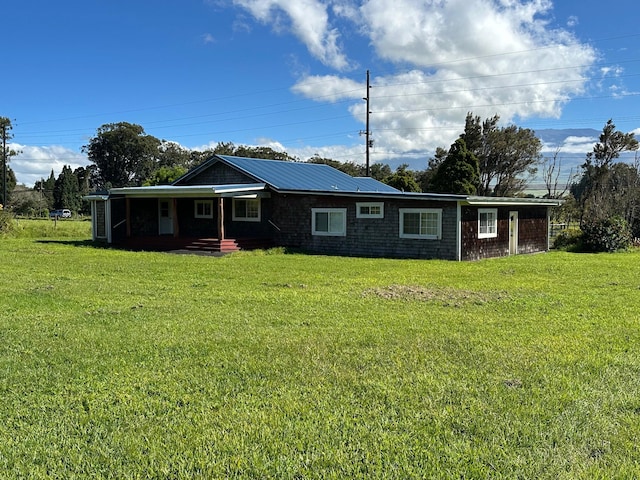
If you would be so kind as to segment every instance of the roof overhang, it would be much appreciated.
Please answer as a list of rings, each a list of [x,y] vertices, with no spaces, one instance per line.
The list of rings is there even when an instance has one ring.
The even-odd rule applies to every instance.
[[[510,197],[482,197],[470,196],[461,202],[463,205],[476,206],[490,206],[494,207],[499,206],[540,206],[551,207],[563,205],[563,200],[557,199],[528,198]]]
[[[105,201],[109,199],[109,195],[107,194],[87,194],[89,195],[82,196],[82,200],[89,201]]]
[[[252,195],[257,196],[258,192],[263,192],[267,185],[263,183],[256,183],[254,184],[216,185],[203,185],[181,186],[168,185],[158,186],[136,187],[129,187],[113,188],[108,192],[112,195],[120,195],[132,198],[160,198],[164,197],[171,198],[221,197],[219,196],[232,197]]]

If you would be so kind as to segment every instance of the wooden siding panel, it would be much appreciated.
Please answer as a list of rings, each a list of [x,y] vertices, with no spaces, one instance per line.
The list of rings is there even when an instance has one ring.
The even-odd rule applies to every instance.
[[[519,214],[518,243],[518,253],[534,253],[548,250],[548,215],[546,206],[522,210]]]
[[[509,255],[509,211],[518,211],[518,253],[532,253],[546,251],[548,247],[547,238],[548,232],[547,211],[546,207],[498,207],[498,214],[497,237],[480,239],[478,235],[478,207],[464,206],[462,210],[462,260],[475,260]]]

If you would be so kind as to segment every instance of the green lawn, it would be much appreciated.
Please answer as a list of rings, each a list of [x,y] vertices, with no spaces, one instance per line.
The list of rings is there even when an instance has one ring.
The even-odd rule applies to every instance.
[[[308,256],[258,252],[215,257],[120,251],[87,246],[88,222],[59,222],[55,234],[36,239],[39,227],[23,226],[22,238],[0,238],[0,300],[0,478],[555,478],[640,478],[640,253],[588,255],[558,252],[469,263]]]

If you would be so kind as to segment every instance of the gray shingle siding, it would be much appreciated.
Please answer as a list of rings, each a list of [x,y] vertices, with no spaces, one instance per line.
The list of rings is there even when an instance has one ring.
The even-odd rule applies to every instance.
[[[380,198],[356,198],[325,196],[297,195],[289,195],[273,195],[273,220],[280,230],[276,234],[276,243],[317,253],[377,257],[408,258],[433,258],[456,259],[456,232],[457,212],[455,202],[421,202],[384,199],[384,218],[356,218],[356,202],[381,202]],[[400,223],[399,212],[400,208],[442,208],[442,238],[438,240],[400,238]],[[312,208],[346,208],[347,214],[346,236],[336,237],[312,235]]]

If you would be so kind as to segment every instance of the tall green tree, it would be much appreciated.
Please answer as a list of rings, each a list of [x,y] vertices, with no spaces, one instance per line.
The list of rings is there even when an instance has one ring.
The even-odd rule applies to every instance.
[[[72,170],[70,166],[65,165],[62,170],[55,183],[54,192],[54,204],[56,208],[67,208],[74,212],[78,212],[82,205],[78,179]]]
[[[478,158],[480,178],[477,194],[485,196],[491,195],[498,196],[514,196],[520,193],[526,188],[528,181],[537,171],[537,166],[542,160],[541,149],[543,145],[532,130],[510,125],[506,127],[498,127],[499,116],[495,116],[482,121],[479,116],[473,116],[470,112],[465,119],[465,131],[461,136],[465,141],[468,149]]]
[[[129,186],[138,186],[151,175],[158,166],[160,140],[145,133],[142,126],[125,122],[118,122],[104,125],[98,128],[96,136],[92,137],[87,145],[82,147],[83,152],[87,154],[90,161],[96,165],[96,174],[98,186],[103,188]]]
[[[617,130],[611,118],[605,125],[599,137],[599,142],[595,144],[592,151],[587,154],[585,162],[582,166],[583,175],[579,183],[572,188],[572,192],[578,201],[581,212],[581,224],[604,220],[616,215],[626,217],[621,210],[626,201],[620,198],[620,192],[623,184],[628,186],[623,189],[629,192],[635,191],[631,186],[635,181],[632,173],[627,168],[621,167],[614,168],[617,164],[613,163],[622,153],[636,151],[640,148],[634,133],[624,133]]]
[[[13,127],[10,119],[6,117],[0,117],[0,151],[4,145],[4,150],[0,154],[0,167],[2,171],[0,173],[0,205],[9,206],[11,194],[16,185],[16,178],[14,173],[11,169],[9,165],[11,157],[17,155],[17,152],[9,147],[8,143],[13,137],[11,131]]]
[[[479,181],[479,165],[478,160],[474,154],[467,149],[466,143],[463,138],[458,138],[451,147],[445,159],[439,166],[431,182],[434,191],[440,193],[445,193],[471,195],[476,195]]]

